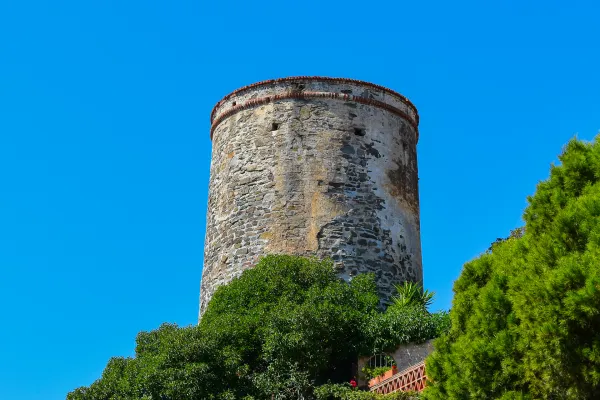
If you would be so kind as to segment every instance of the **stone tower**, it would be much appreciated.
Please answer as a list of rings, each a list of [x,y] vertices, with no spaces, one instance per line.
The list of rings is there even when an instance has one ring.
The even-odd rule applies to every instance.
[[[315,77],[292,77],[261,82],[238,89],[217,103],[211,114],[212,152],[203,274],[201,283],[200,310],[202,314],[215,289],[253,266],[261,255],[272,253],[307,255],[332,258],[339,276],[347,280],[360,273],[374,272],[382,301],[392,293],[394,283],[422,280],[417,160],[418,112],[406,97],[384,87],[350,79]]]

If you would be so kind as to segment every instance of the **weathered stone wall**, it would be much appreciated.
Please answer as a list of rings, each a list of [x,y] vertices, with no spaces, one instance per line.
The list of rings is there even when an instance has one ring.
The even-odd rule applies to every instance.
[[[423,343],[417,344],[412,343],[399,346],[391,356],[395,360],[398,370],[401,371],[409,367],[425,360],[434,350],[433,344],[433,340],[429,340]]]
[[[387,299],[392,290],[392,284],[407,280],[418,281],[422,279],[416,146],[418,115],[413,105],[401,95],[379,86],[353,80],[304,77],[262,82],[236,91],[218,103],[211,116],[212,154],[203,276],[201,285],[200,308],[201,314],[216,287],[228,282],[255,264],[259,256],[268,253],[282,253],[331,257],[340,276],[349,280],[358,273],[375,272],[382,299]]]
[[[410,367],[423,361],[434,351],[433,340],[429,340],[420,344],[411,343],[400,345],[394,352],[389,354],[395,362],[397,367],[398,373]],[[369,361],[371,357],[361,357],[358,361],[357,366],[358,376],[357,374],[358,384],[362,386],[368,383],[364,376],[360,372]]]

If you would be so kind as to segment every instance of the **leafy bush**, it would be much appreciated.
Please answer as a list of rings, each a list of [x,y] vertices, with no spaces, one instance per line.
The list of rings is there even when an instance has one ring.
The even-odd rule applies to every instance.
[[[364,366],[361,371],[364,377],[368,380],[381,375],[393,368],[390,366],[374,367]]]
[[[433,338],[438,337],[450,327],[450,318],[447,312],[443,311],[431,314],[423,307],[419,306],[399,306],[395,304],[389,306],[385,313],[374,314],[368,327],[371,347],[370,354],[374,354],[382,352],[390,352],[396,349],[400,344],[415,343],[421,343]]]
[[[454,287],[455,296],[451,316],[452,326],[449,333],[435,342],[436,350],[427,361],[427,373],[431,381],[424,393],[426,399],[456,399],[475,398],[498,399],[596,399],[600,397],[600,138],[593,143],[586,143],[576,140],[569,142],[560,158],[562,165],[552,167],[549,179],[539,184],[524,213],[525,227],[504,240],[497,240],[487,253],[466,264]]]
[[[365,391],[360,391],[353,389],[347,384],[326,384],[315,389],[315,396],[317,400],[417,400],[420,398],[418,393],[414,392],[397,392],[385,395],[382,395]]]
[[[88,387],[76,389],[68,395],[68,400],[141,399],[177,400],[182,399],[313,399],[315,388],[322,384],[348,382],[352,376],[352,365],[361,354],[372,354],[373,349],[386,346],[392,348],[403,342],[427,340],[437,335],[446,323],[439,314],[429,315],[423,307],[390,307],[386,314],[376,308],[379,302],[373,275],[358,275],[348,283],[336,277],[331,261],[279,255],[263,257],[256,266],[228,284],[218,288],[198,326],[181,328],[164,323],[157,331],[138,333],[134,358],[114,358],[110,360],[101,378]]]

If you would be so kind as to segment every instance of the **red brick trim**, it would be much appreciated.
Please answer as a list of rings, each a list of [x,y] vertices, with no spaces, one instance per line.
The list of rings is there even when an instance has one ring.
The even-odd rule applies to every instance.
[[[230,98],[240,93],[257,87],[271,84],[282,83],[293,81],[314,81],[336,83],[347,83],[370,87],[386,92],[389,94],[399,97],[401,101],[413,109],[416,116],[416,122],[418,125],[419,118],[417,109],[409,99],[397,92],[383,86],[364,81],[347,78],[337,78],[314,76],[298,76],[296,77],[290,77],[274,79],[262,81],[242,87],[232,92],[221,99],[214,107],[211,113],[211,124],[213,122],[217,108]]]
[[[212,141],[214,130],[223,120],[240,111],[258,106],[279,100],[292,99],[323,98],[338,99],[344,101],[356,102],[377,107],[395,114],[408,121],[415,131],[417,142],[418,140],[418,115],[416,121],[403,111],[386,103],[376,100],[348,94],[328,92],[317,92],[299,91],[253,99],[246,101],[245,103],[236,105],[221,113],[213,122],[211,127],[210,136]]]

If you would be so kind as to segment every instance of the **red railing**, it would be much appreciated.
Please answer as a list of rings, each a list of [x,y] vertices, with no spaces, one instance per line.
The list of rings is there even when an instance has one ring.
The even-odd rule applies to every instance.
[[[378,383],[370,387],[370,391],[381,394],[386,394],[401,391],[415,391],[419,392],[424,389],[426,380],[425,367],[425,362],[420,362],[422,363],[415,364],[385,380]]]

